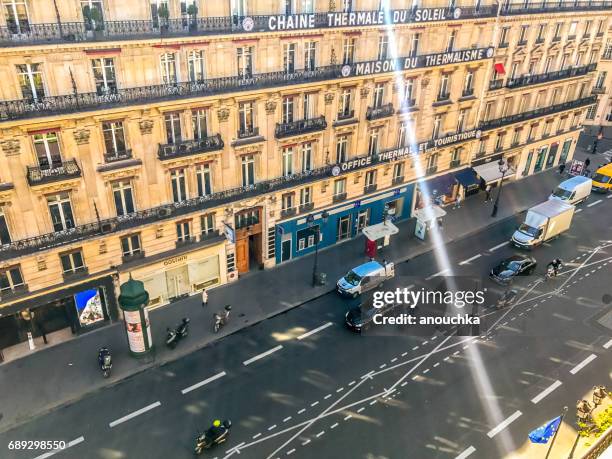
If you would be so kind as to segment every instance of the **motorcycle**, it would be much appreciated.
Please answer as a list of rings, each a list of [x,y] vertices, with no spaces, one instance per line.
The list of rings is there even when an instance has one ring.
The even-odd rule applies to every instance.
[[[98,357],[98,362],[101,370],[103,374],[104,378],[109,378],[112,366],[112,360],[110,352],[108,348],[103,347],[99,350]]]
[[[214,322],[213,329],[214,333],[218,333],[221,327],[225,325],[229,321],[229,317],[231,309],[231,305],[225,305],[224,311],[213,313]]]
[[[205,432],[197,436],[194,450],[197,455],[201,454],[205,450],[217,445],[224,443],[228,438],[231,426],[232,425],[230,420],[226,420],[218,427],[211,427]]]
[[[496,304],[497,309],[498,308],[503,308],[503,307],[512,305],[516,299],[518,293],[516,290],[512,289],[505,292],[504,293],[498,300]]]
[[[188,336],[188,325],[191,319],[187,318],[183,318],[181,324],[178,325],[174,331],[168,327],[167,332],[166,344],[169,348],[174,349],[180,340]]]

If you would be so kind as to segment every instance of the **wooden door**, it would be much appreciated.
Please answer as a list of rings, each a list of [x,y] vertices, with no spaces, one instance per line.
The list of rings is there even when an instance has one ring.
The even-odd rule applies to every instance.
[[[249,271],[249,241],[248,236],[247,238],[236,240],[236,262],[237,268],[239,273],[245,273]]]

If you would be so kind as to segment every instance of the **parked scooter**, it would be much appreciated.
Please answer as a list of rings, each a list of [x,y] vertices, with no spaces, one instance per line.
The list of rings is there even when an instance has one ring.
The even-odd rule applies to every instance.
[[[104,378],[109,378],[112,366],[112,358],[109,350],[106,346],[99,349],[98,357],[98,361],[101,372],[102,371]]]
[[[201,454],[205,449],[209,449],[214,446],[226,442],[232,425],[230,420],[226,420],[221,423],[217,420],[207,431],[196,437],[196,444],[194,449],[196,454]]]
[[[218,332],[222,326],[226,325],[229,320],[229,317],[231,309],[231,305],[227,305],[224,307],[224,311],[214,313],[213,315],[214,323],[213,328],[214,334]]]
[[[169,348],[174,349],[180,340],[188,336],[188,325],[191,319],[187,318],[183,318],[181,324],[178,325],[174,331],[168,327],[167,332],[166,344]]]

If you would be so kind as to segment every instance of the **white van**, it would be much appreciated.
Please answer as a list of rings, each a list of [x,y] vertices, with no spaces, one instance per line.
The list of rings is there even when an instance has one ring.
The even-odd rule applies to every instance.
[[[388,263],[382,264],[376,261],[370,261],[359,266],[351,270],[337,282],[336,289],[341,295],[350,296],[354,298],[364,292],[380,285],[388,278],[394,277],[394,263]]]
[[[592,188],[592,182],[591,178],[580,176],[576,176],[560,183],[550,196],[549,199],[559,199],[565,201],[570,204],[577,204],[587,199],[591,192]]]

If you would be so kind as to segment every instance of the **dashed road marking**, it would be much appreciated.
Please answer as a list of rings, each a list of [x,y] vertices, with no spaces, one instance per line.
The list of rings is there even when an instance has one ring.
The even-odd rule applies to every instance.
[[[600,199],[587,205],[587,207],[591,207],[598,204],[602,202],[602,200]]]
[[[293,449],[292,449],[286,452],[288,453],[285,454],[289,455],[293,454],[296,450],[294,447]]]
[[[326,400],[330,398],[331,396],[332,398],[332,394],[327,394],[324,398],[324,400]]]
[[[50,457],[64,450],[73,446],[75,446],[81,443],[85,440],[83,436],[82,436],[70,441],[67,443],[65,448],[61,449],[56,449],[45,453],[36,457],[35,459],[45,459]]]
[[[348,415],[342,420],[346,421],[350,419],[351,417],[352,419],[352,415],[348,414],[350,415]]]
[[[607,349],[611,347],[612,345],[612,339],[610,340],[603,345],[604,348]]]
[[[459,265],[464,265],[470,263],[470,262],[479,258],[483,255],[482,254],[478,254],[472,257],[467,259],[460,262],[459,261]]]
[[[547,388],[541,392],[535,397],[530,401],[535,404],[536,404],[542,400],[548,395],[562,385],[562,381],[557,380]]]
[[[304,408],[303,408],[296,413],[301,414],[307,410]]]
[[[260,433],[258,433],[254,435],[253,434],[252,439],[255,439],[261,436],[262,434]]]
[[[276,428],[278,426],[275,424],[271,426],[266,430],[270,431]]]
[[[289,416],[285,418],[284,417],[283,422],[287,422],[292,419],[292,416]]]
[[[303,334],[297,337],[298,341],[306,338],[312,335],[333,325],[333,323],[331,322],[327,322],[327,323],[321,326]]]
[[[324,435],[325,431],[322,431],[317,434],[316,435],[317,438],[322,437],[320,436]]]
[[[570,373],[575,375],[577,373],[583,368],[596,358],[597,358],[597,354],[591,354],[581,362],[573,368],[570,371]]]
[[[357,412],[358,413],[360,413],[365,410],[365,407],[362,407],[358,409]]]
[[[434,274],[429,276],[430,277],[425,278],[425,280],[430,280],[434,278],[434,277],[441,276],[444,274],[445,274],[451,270],[448,268]]]
[[[132,419],[136,417],[157,407],[161,406],[161,403],[158,401],[147,406],[133,412],[127,415],[109,423],[109,427],[113,428],[114,427],[122,423]]]
[[[522,415],[522,413],[518,410],[514,412],[514,413],[488,432],[487,435],[490,438],[492,438],[507,427],[508,426]]]
[[[488,249],[488,251],[492,252],[496,250],[509,244],[509,242],[507,241],[502,243],[501,243],[493,247]]]
[[[302,444],[302,446],[305,446],[311,442],[311,441],[312,440],[309,439],[305,440]]]
[[[248,365],[275,352],[282,349],[284,347],[281,345],[275,347],[253,357],[243,362],[243,365],[247,366]]]
[[[470,446],[455,458],[456,459],[465,459],[477,450],[472,446]]]
[[[222,372],[218,373],[215,375],[197,383],[193,385],[182,390],[180,392],[184,395],[207,384],[220,378],[226,375],[226,372],[222,371]]]
[[[309,406],[313,407],[319,404],[319,401],[316,401],[310,404],[312,405]]]

